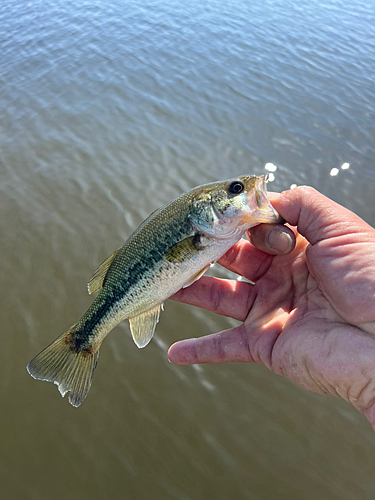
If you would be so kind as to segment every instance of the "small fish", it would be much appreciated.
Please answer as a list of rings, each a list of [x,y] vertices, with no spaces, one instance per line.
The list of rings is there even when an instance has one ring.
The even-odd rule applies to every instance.
[[[129,319],[131,332],[135,343],[140,348],[145,347],[152,338],[164,301],[182,288],[190,285],[204,274],[206,270],[236,243],[247,229],[260,223],[279,223],[281,219],[268,200],[266,188],[267,176],[243,176],[238,178],[208,184],[194,188],[151,214],[128,239],[125,244],[104,261],[88,283],[88,294],[99,293],[83,317],[34,358],[26,367],[32,378],[53,382],[57,385],[62,396],[69,392],[69,402],[77,408],[86,397],[92,382],[94,371],[98,361],[99,349],[103,340],[115,326],[125,319]]]

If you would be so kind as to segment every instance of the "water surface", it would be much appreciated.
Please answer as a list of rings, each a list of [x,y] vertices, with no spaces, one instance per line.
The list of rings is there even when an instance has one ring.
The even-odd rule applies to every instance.
[[[277,166],[271,190],[284,190],[295,184],[310,184],[375,225],[373,194],[375,185],[374,102],[375,9],[372,2],[270,0],[238,1],[94,1],[8,0],[0,6],[0,126],[1,358],[0,379],[2,444],[0,454],[0,490],[6,499],[211,499],[374,499],[374,433],[362,416],[342,401],[310,394],[259,366],[239,365],[180,367],[169,364],[166,355],[167,347],[178,339],[202,335],[230,327],[232,321],[182,304],[167,303],[154,341],[143,351],[135,348],[126,323],[116,328],[103,345],[94,383],[87,400],[77,411],[61,398],[54,385],[37,383],[26,374],[25,364],[44,346],[74,323],[91,303],[85,285],[98,265],[119,246],[150,212],[195,185],[244,173],[264,174],[267,162]],[[216,265],[212,272],[224,278],[228,274]]]

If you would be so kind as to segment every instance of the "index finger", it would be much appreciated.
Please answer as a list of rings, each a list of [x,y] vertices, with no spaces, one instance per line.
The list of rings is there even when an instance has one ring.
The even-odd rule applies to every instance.
[[[242,276],[252,281],[255,281],[261,277],[269,268],[273,259],[273,255],[268,254],[258,249],[245,239],[242,239],[228,250],[217,262],[222,266],[233,272]]]

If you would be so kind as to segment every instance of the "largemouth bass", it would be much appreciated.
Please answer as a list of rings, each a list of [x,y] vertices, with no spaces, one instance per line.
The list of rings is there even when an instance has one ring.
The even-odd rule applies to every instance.
[[[82,318],[33,359],[27,366],[28,373],[36,379],[55,382],[62,396],[69,392],[69,402],[77,408],[86,397],[91,385],[102,341],[115,326],[125,319],[129,319],[131,332],[135,343],[140,348],[145,347],[152,338],[164,301],[182,288],[188,286],[201,277],[207,269],[238,241],[247,229],[260,223],[278,223],[281,219],[268,200],[266,189],[266,176],[243,176],[238,178],[208,184],[194,188],[150,215],[118,250],[105,260],[88,283],[89,294],[100,292]]]

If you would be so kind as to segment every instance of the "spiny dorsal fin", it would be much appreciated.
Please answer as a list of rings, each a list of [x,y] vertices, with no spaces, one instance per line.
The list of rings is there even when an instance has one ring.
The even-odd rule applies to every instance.
[[[96,271],[88,283],[87,288],[90,295],[98,291],[102,288],[104,280],[110,266],[120,249],[118,249],[104,261]]]
[[[129,319],[131,332],[133,337],[134,341],[139,348],[145,347],[150,341],[154,333],[156,325],[159,320],[160,312],[164,304],[160,304],[139,315]]]

